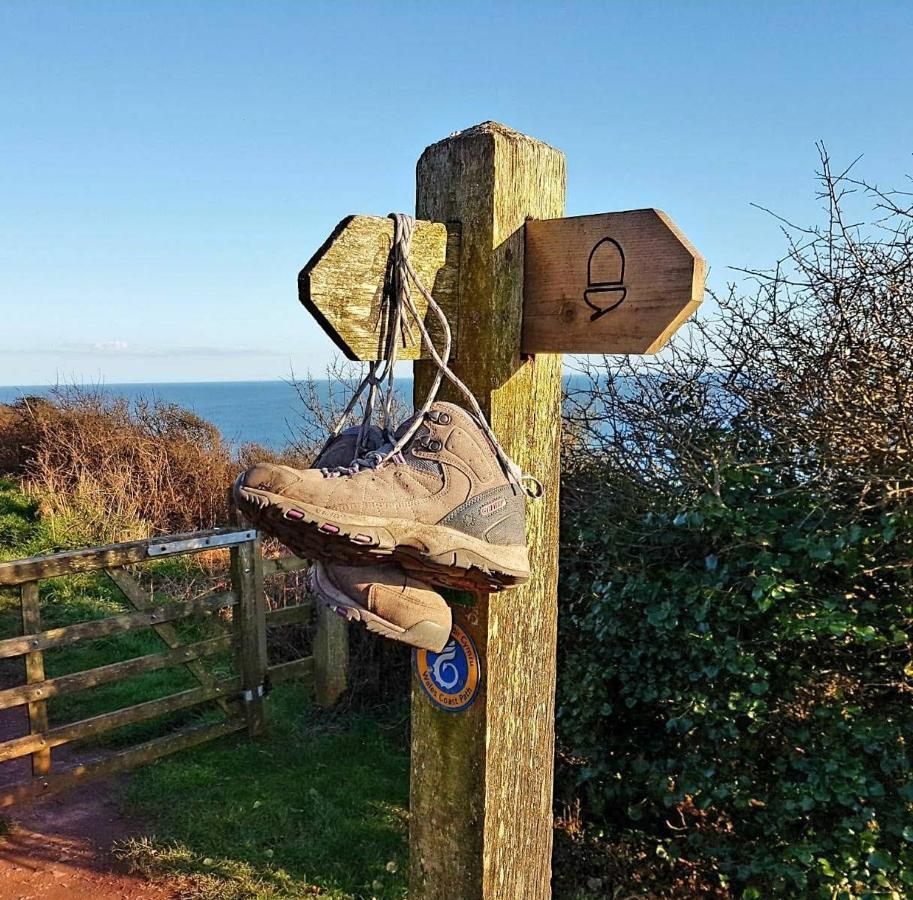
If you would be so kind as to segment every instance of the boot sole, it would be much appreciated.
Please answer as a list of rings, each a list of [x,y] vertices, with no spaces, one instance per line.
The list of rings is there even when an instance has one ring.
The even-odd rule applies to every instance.
[[[311,568],[308,578],[308,584],[311,591],[321,603],[351,622],[361,622],[366,626],[367,630],[387,638],[437,653],[442,651],[450,637],[451,628],[426,620],[419,622],[407,629],[402,628],[372,612],[339,589],[328,576],[322,563],[317,562]]]
[[[257,524],[262,521],[265,530],[275,535],[301,557],[318,558],[350,565],[371,565],[380,561],[393,559],[420,579],[442,586],[474,591],[496,591],[526,582],[530,575],[527,547],[492,545],[445,526],[430,526],[406,520],[351,515],[314,506],[263,490],[236,485],[234,493],[236,503]]]

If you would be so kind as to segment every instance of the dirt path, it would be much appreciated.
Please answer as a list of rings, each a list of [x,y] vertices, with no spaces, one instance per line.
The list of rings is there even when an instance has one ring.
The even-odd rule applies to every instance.
[[[67,793],[42,799],[31,804],[1,811],[13,822],[11,833],[0,837],[0,900],[168,900],[176,896],[176,889],[150,883],[119,871],[110,853],[114,841],[142,833],[141,824],[125,818],[112,798],[114,783],[109,781],[90,784]],[[27,726],[24,708],[0,711],[0,742],[24,734]],[[0,763],[0,787],[29,776],[30,764],[28,759]],[[55,752],[55,759],[67,763],[63,749]]]

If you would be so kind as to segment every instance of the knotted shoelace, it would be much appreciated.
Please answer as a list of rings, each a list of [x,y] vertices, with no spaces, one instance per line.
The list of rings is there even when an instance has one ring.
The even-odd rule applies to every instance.
[[[363,469],[376,468],[390,461],[403,462],[403,453],[427,418],[444,378],[451,382],[468,405],[471,415],[490,441],[506,477],[528,496],[538,499],[543,491],[541,483],[532,476],[525,474],[503,449],[473,393],[449,366],[452,343],[452,332],[446,315],[415,271],[409,259],[415,219],[407,214],[392,213],[394,232],[381,303],[381,315],[387,322],[383,359],[369,363],[367,371],[332,431],[328,443],[337,436],[351,416],[359,399],[367,391],[353,461],[350,465],[322,470],[328,478],[354,474]],[[395,400],[394,368],[400,341],[412,336],[411,326],[404,313],[408,314],[435,366],[435,376],[423,402],[417,409],[411,423],[397,439],[393,431],[392,413]],[[439,324],[443,337],[443,347],[438,351],[415,304],[410,286],[414,286],[425,300]],[[369,451],[366,446],[374,412],[385,381],[382,401],[384,445]]]

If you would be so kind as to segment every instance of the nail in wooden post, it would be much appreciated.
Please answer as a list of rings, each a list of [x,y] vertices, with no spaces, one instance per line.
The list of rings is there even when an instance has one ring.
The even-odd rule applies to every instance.
[[[317,604],[317,624],[314,637],[313,651],[315,659],[315,695],[317,704],[323,707],[332,707],[346,689],[349,659],[348,626],[347,621],[322,604]]]
[[[268,664],[266,637],[265,600],[263,580],[263,565],[260,538],[231,547],[231,577],[233,588],[240,600],[234,612],[236,632],[239,644],[239,655],[244,703],[249,735],[255,736],[262,732],[264,723],[263,704],[263,692]]]
[[[38,583],[33,581],[21,585],[21,615],[23,634],[28,635],[41,631],[41,624]],[[37,701],[28,704],[29,730],[31,734],[45,734],[49,729],[47,707],[45,701]],[[42,651],[38,650],[25,655],[25,671],[27,685],[45,681],[45,675]],[[32,775],[36,777],[46,775],[51,771],[51,749],[42,749],[31,754]]]
[[[459,296],[460,348],[454,368],[476,395],[510,457],[544,484],[545,497],[528,503],[527,530],[533,578],[526,586],[479,598],[474,609],[454,608],[455,621],[472,636],[482,660],[482,689],[473,706],[462,713],[434,709],[413,679],[412,706],[411,847],[411,897],[427,900],[517,900],[550,898],[557,596],[559,455],[561,423],[561,355],[520,358],[524,278],[524,224],[527,218],[554,218],[564,215],[565,163],[562,152],[493,122],[458,133],[426,149],[417,168],[417,217],[462,223]],[[428,362],[415,363],[415,396],[423,398],[434,369]]]

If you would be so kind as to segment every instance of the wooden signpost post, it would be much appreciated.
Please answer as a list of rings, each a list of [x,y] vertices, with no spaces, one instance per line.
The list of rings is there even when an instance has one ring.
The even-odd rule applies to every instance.
[[[475,701],[457,713],[437,708],[413,679],[411,801],[411,897],[424,900],[541,900],[550,896],[558,555],[558,504],[561,421],[561,353],[654,353],[697,306],[703,293],[704,264],[697,253],[663,212],[643,210],[564,219],[565,161],[562,152],[491,121],[458,133],[424,150],[417,167],[416,228],[409,260],[449,317],[454,335],[454,370],[473,391],[510,457],[544,485],[544,497],[528,504],[527,529],[532,577],[525,586],[478,598],[473,606],[454,606],[454,621],[478,652],[480,679]],[[391,220],[357,215],[344,220],[299,275],[300,299],[350,359],[380,359],[385,337],[380,301],[392,231]],[[423,397],[434,371],[417,342],[405,343],[398,356],[415,360],[415,395]]]

